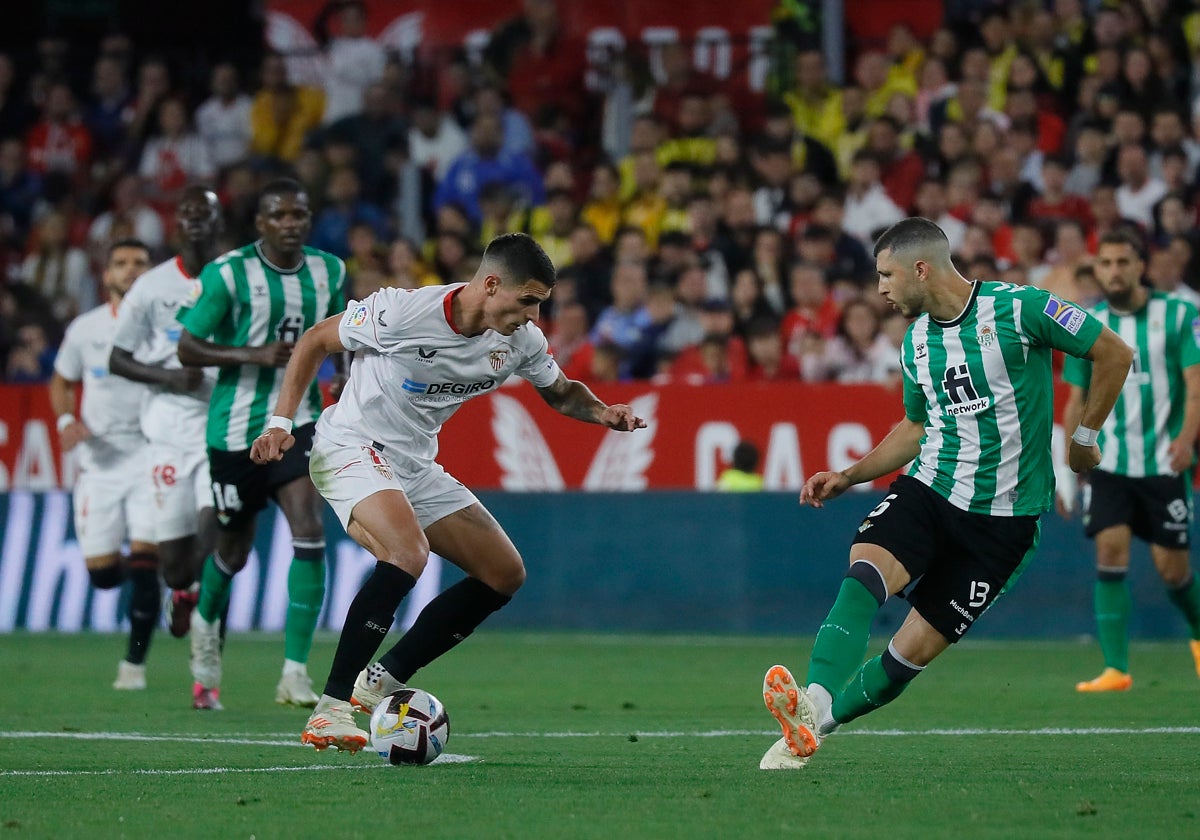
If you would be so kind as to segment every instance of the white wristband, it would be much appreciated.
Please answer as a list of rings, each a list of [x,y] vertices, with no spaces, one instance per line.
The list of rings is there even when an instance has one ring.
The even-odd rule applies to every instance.
[[[1099,430],[1089,428],[1079,424],[1072,436],[1072,440],[1081,446],[1088,447],[1095,445],[1098,438]]]
[[[267,430],[274,428],[282,429],[286,434],[291,434],[293,427],[293,420],[282,416],[272,416],[267,426]]]
[[[59,433],[63,432],[68,426],[76,422],[76,419],[74,415],[70,413],[65,413],[58,416],[56,423],[57,429]]]

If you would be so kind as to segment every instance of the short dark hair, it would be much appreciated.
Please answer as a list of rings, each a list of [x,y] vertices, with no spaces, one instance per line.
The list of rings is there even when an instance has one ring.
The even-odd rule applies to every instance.
[[[1137,255],[1139,259],[1144,259],[1144,244],[1141,238],[1127,227],[1117,227],[1101,236],[1098,243],[1097,250],[1104,245],[1128,245]]]
[[[292,178],[277,178],[266,184],[260,192],[258,205],[261,210],[264,201],[271,196],[296,195],[302,194],[307,195],[307,189],[298,181]]]
[[[757,468],[759,460],[759,450],[751,441],[741,440],[734,448],[731,461],[734,468],[743,472],[752,472]]]
[[[483,261],[494,261],[502,265],[508,276],[502,278],[505,282],[518,284],[533,280],[548,287],[553,287],[556,281],[556,269],[548,255],[536,241],[526,233],[506,233],[493,239],[486,248],[483,255]]]
[[[914,248],[925,252],[937,251],[929,256],[943,257],[948,262],[950,248],[947,236],[936,223],[923,217],[910,217],[893,224],[876,241],[872,254],[877,257],[882,251],[891,249],[894,255]]]
[[[110,243],[106,251],[106,266],[111,260],[113,255],[117,250],[127,248],[136,248],[144,251],[149,255],[151,250],[146,243],[139,239],[131,237],[125,237],[114,241]]]

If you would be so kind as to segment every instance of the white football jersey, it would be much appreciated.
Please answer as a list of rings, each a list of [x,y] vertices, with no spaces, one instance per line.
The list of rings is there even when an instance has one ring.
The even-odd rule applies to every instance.
[[[200,281],[187,275],[181,258],[177,256],[147,271],[138,278],[123,300],[119,310],[114,345],[135,354],[139,362],[171,369],[181,368],[176,349],[183,328],[175,315],[188,300],[194,285]],[[204,383],[193,392],[180,393],[152,386],[141,416],[142,431],[148,440],[182,449],[206,450],[205,437],[208,405],[217,376],[217,367],[204,368]]]
[[[117,319],[116,306],[106,303],[79,316],[68,326],[55,361],[55,371],[69,381],[82,383],[81,419],[93,435],[78,447],[81,466],[86,469],[110,467],[127,455],[144,447],[146,441],[139,428],[139,415],[149,392],[146,385],[110,374],[108,366]]]
[[[384,288],[361,301],[351,301],[339,324],[339,337],[346,348],[356,352],[348,381],[338,403],[324,410],[316,432],[337,441],[358,440],[381,443],[389,460],[404,474],[425,468],[437,457],[437,435],[443,423],[468,399],[494,391],[510,376],[517,375],[542,388],[556,382],[561,371],[548,350],[547,340],[537,325],[527,324],[508,337],[491,330],[474,337],[463,336],[452,324],[451,300],[466,284],[408,289]]]

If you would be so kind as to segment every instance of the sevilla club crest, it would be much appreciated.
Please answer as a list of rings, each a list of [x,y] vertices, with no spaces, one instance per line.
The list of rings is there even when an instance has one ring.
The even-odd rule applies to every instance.
[[[489,361],[492,369],[497,372],[501,370],[506,360],[508,354],[508,350],[494,350],[489,353]]]

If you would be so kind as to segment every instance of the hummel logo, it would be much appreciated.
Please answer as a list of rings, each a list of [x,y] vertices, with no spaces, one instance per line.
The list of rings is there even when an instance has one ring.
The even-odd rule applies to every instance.
[[[383,316],[387,309],[382,309],[384,310],[380,310],[377,316],[377,321],[380,326],[386,327],[388,326],[384,320],[383,321]]]
[[[418,348],[418,354],[420,358],[428,360],[433,359],[436,355],[438,351],[436,349],[427,351],[422,348]]]

